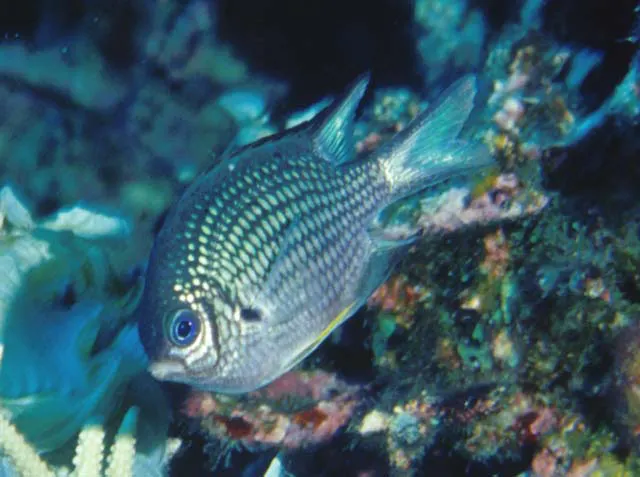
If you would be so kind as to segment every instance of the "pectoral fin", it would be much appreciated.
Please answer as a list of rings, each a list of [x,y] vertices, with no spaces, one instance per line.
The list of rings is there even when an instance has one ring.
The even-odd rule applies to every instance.
[[[305,346],[286,361],[284,362],[282,367],[284,372],[294,367],[317,348],[329,335],[334,330],[350,317],[360,307],[361,303],[360,301],[356,301],[344,308],[325,328],[314,340]]]

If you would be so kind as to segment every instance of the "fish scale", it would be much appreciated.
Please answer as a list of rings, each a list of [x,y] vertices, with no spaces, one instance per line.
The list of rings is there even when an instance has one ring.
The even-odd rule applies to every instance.
[[[290,245],[291,251],[290,260],[283,264],[284,270],[291,270],[299,266],[313,255],[321,255],[328,256],[337,245],[336,241],[338,229],[330,225],[337,219],[337,213],[344,213],[344,208],[337,209],[331,208],[334,199],[340,196],[340,191],[347,188],[340,183],[350,180],[350,174],[333,180],[333,186],[338,193],[328,195],[333,200],[326,204],[316,195],[307,196],[307,200],[297,207],[299,196],[295,195],[290,200],[263,203],[260,214],[264,221],[256,221],[252,224],[257,230],[266,229],[265,239],[269,240],[283,233],[292,217],[288,212],[294,210],[296,215],[303,213],[307,214],[300,221],[298,229],[300,233]],[[241,247],[229,253],[229,257],[237,257],[245,254],[249,262],[240,263],[219,258],[218,266],[239,274],[235,279],[253,283],[264,278],[268,270],[268,260],[273,260],[278,251],[260,242],[254,250]],[[336,278],[344,271],[336,267],[340,262],[333,262],[334,270],[323,270]],[[356,219],[366,211],[365,207],[358,207],[351,219]],[[236,232],[231,235],[237,237],[238,243],[251,243]],[[233,207],[228,213],[234,217],[239,217],[241,212]],[[257,270],[259,271],[253,279],[246,275],[246,270]],[[329,234],[319,238],[318,231],[323,229],[328,230]],[[288,187],[283,181],[274,185],[274,187]],[[275,220],[274,216],[279,210],[282,214],[280,220]],[[306,190],[319,189],[312,186],[299,188]],[[328,194],[324,187],[316,193]],[[332,181],[316,176],[316,180]],[[322,207],[326,207],[327,213],[321,213]],[[327,266],[330,262],[319,262]],[[369,213],[375,210],[370,206]],[[277,197],[278,193],[269,197]],[[315,179],[309,176],[308,180]],[[243,276],[241,269],[245,271]]]
[[[388,239],[376,220],[380,211],[397,200],[431,185],[491,164],[487,152],[456,139],[472,107],[475,90],[474,79],[466,78],[455,84],[442,101],[424,113],[380,151],[366,159],[354,159],[352,134],[355,111],[368,83],[362,78],[338,101],[311,122],[246,147],[225,157],[219,165],[200,176],[174,205],[154,243],[146,275],[145,289],[138,309],[140,337],[151,362],[150,370],[156,378],[183,382],[199,388],[225,392],[245,392],[261,386],[280,376],[313,351],[331,332],[358,309],[402,257],[414,238],[400,242]]]

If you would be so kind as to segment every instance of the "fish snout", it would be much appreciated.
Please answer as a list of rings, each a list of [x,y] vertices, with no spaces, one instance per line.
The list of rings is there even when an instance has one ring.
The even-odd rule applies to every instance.
[[[181,381],[177,378],[187,375],[187,370],[183,363],[167,359],[161,359],[153,362],[149,365],[148,370],[155,379],[162,381]]]

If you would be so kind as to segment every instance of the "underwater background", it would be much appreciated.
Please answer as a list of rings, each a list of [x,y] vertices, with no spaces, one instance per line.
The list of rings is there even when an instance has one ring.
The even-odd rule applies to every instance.
[[[306,0],[139,0],[5,0],[0,2],[0,476],[359,476],[640,476],[640,109],[639,4],[630,0]],[[406,200],[384,217],[390,226],[417,223],[424,236],[365,305],[295,369],[262,389],[239,395],[218,394],[154,380],[146,371],[146,357],[138,339],[135,309],[142,290],[150,249],[172,203],[199,174],[218,164],[223,153],[312,119],[362,73],[371,72],[371,85],[360,107],[354,133],[358,157],[377,150],[461,75],[476,74],[479,93],[463,135],[486,145],[497,165],[483,174]]]

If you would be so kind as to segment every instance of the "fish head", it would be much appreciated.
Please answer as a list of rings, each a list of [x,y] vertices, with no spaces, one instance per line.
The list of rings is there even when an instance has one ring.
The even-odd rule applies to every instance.
[[[184,238],[184,231],[176,231],[170,223],[169,230],[162,230],[154,244],[146,274],[144,290],[136,312],[139,335],[149,361],[149,370],[156,379],[184,383],[196,387],[214,373],[219,360],[219,339],[216,327],[216,314],[224,313],[226,300],[217,293],[213,302],[208,284],[203,288],[204,281],[197,273],[198,267],[189,262],[188,237]]]
[[[157,380],[183,383],[198,389],[220,392],[239,393],[254,389],[265,380],[264,375],[273,358],[270,336],[265,333],[268,314],[266,309],[260,308],[259,319],[255,310],[248,308],[243,286],[234,279],[222,281],[212,276],[210,269],[216,265],[208,251],[212,244],[204,240],[210,235],[201,233],[203,227],[215,226],[194,213],[195,208],[187,202],[191,197],[186,196],[187,201],[180,202],[173,213],[168,216],[154,243],[145,275],[144,290],[135,312],[138,324],[138,333],[148,359],[150,372]]]
[[[168,267],[162,266],[156,272],[153,261],[147,273],[147,284],[137,311],[139,335],[149,361],[148,371],[158,380],[182,383],[198,389],[235,394],[250,391],[264,384],[267,379],[266,374],[273,366],[271,360],[278,358],[273,350],[264,325],[265,316],[255,317],[258,311],[243,307],[233,289],[210,283],[206,294],[193,291],[184,292],[184,287],[178,275],[165,283],[155,282],[160,278],[167,280]]]
[[[187,306],[176,306],[161,314],[161,320],[149,320],[139,325],[140,337],[149,360],[149,371],[157,380],[178,382],[194,386],[198,384],[200,374],[197,370],[215,367],[216,359],[215,348],[207,350],[205,358],[206,362],[194,366],[194,354],[198,354],[205,331],[207,321],[203,319],[199,312]]]

